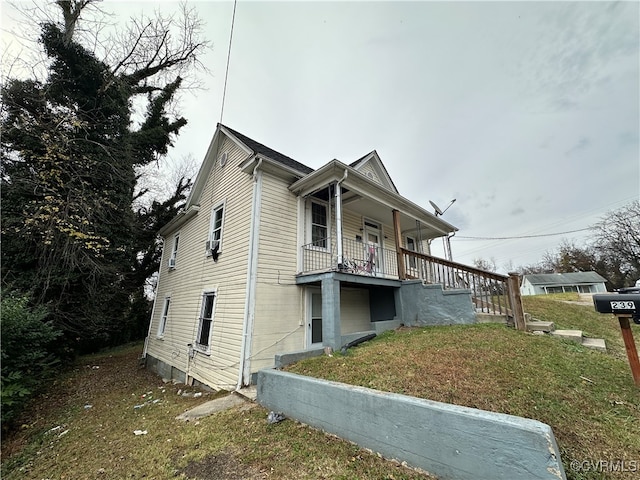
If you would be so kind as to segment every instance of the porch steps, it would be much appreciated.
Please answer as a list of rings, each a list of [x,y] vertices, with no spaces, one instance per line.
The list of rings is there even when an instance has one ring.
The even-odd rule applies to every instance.
[[[553,322],[539,321],[526,321],[527,331],[539,331],[547,333],[551,332],[555,330],[555,325]]]
[[[507,315],[503,315],[495,314],[488,313],[476,312],[476,317],[477,323],[495,323],[506,324],[508,323],[508,319]]]
[[[556,330],[553,322],[546,322],[532,319],[527,321],[527,330],[535,334],[544,334],[549,335],[577,343],[585,347],[601,351],[606,352],[606,344],[604,339],[592,338],[584,337],[582,330],[566,329],[562,329]]]
[[[526,328],[528,332],[539,335],[549,335],[580,344],[583,346],[600,351],[606,352],[606,344],[604,339],[592,338],[584,337],[582,330],[566,330],[564,329],[556,330],[554,322],[542,321],[532,318],[530,314],[525,314]],[[508,324],[509,318],[505,315],[500,315],[476,312],[477,323],[493,323]]]
[[[563,339],[573,341],[577,343],[582,343],[583,336],[583,332],[580,330],[553,330],[555,331],[548,332],[553,336],[559,337]]]
[[[607,351],[606,346],[605,340],[604,339],[592,338],[583,338],[582,341],[582,345],[586,347],[594,349],[600,351],[605,352]]]

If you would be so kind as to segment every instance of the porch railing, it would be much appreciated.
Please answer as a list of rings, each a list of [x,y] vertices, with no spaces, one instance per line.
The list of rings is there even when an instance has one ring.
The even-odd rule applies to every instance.
[[[401,248],[399,255],[395,250],[387,249],[360,241],[343,238],[343,259],[339,262],[335,238],[324,238],[302,246],[302,273],[334,271],[404,280],[409,279],[420,279],[425,283],[442,285],[444,289],[470,289],[475,308],[480,312],[508,316],[513,320],[517,329],[522,330],[526,329],[519,287],[519,278],[517,274],[503,275],[482,270],[462,264]]]
[[[343,258],[338,260],[336,238],[324,238],[302,246],[302,273],[329,271],[341,271],[346,273],[398,279],[397,255],[395,250],[386,249],[379,246],[343,237]]]
[[[503,275],[478,269],[451,261],[401,248],[401,262],[405,272],[400,279],[421,279],[426,283],[441,284],[444,289],[456,289],[463,288],[471,290],[473,303],[479,312],[511,316],[517,329],[524,330],[526,329],[519,287],[519,278],[517,274]]]

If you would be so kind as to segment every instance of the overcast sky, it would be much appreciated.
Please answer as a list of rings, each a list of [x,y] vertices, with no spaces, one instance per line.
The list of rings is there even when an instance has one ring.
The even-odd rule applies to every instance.
[[[588,231],[530,239],[481,241],[462,237],[513,237],[567,232],[587,228],[611,211],[640,198],[639,3],[481,2],[251,2],[237,1],[223,123],[311,167],[318,168],[334,157],[348,164],[375,148],[402,195],[430,210],[429,199],[444,209],[454,197],[456,201],[442,217],[460,229],[452,241],[453,259],[470,265],[475,258],[493,259],[502,272],[511,266],[535,263],[566,238],[582,244]],[[190,122],[182,131],[171,157],[179,158],[190,153],[201,162],[220,116],[233,2],[193,1],[206,25],[206,35],[214,47],[203,60],[212,74],[203,78],[206,90],[184,95],[182,113]],[[140,10],[174,10],[176,2],[107,2],[103,7],[123,21]],[[10,28],[6,3],[3,7],[3,30]],[[439,241],[433,253],[441,254]]]

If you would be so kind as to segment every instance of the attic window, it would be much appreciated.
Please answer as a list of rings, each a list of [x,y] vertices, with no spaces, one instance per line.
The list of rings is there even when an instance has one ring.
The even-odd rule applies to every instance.
[[[228,158],[228,152],[225,151],[220,157],[219,159],[219,163],[220,167],[224,167],[226,165]]]
[[[366,175],[367,175],[368,178],[373,179],[374,179],[374,176],[372,172],[370,171],[368,171]]]

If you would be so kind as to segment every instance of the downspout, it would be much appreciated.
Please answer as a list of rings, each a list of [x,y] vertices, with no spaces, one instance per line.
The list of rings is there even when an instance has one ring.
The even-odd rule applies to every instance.
[[[456,232],[454,231],[446,236],[447,247],[448,255],[448,260],[453,261],[451,248],[451,244],[450,240],[454,237]]]
[[[258,171],[263,161],[260,157],[256,166],[253,171],[253,187],[251,221],[249,236],[249,252],[247,270],[247,277],[245,303],[245,307],[238,379],[236,390],[241,389],[244,383],[250,384],[250,367],[251,347],[253,328],[255,317],[255,303],[257,280],[257,270],[259,242],[260,213],[261,209],[262,177],[262,171]]]
[[[336,238],[337,250],[337,263],[339,269],[342,266],[343,262],[343,244],[342,221],[342,204],[341,185],[346,179],[348,175],[348,171],[346,169],[343,176],[336,184],[335,192],[336,204],[336,232],[337,240]]]

